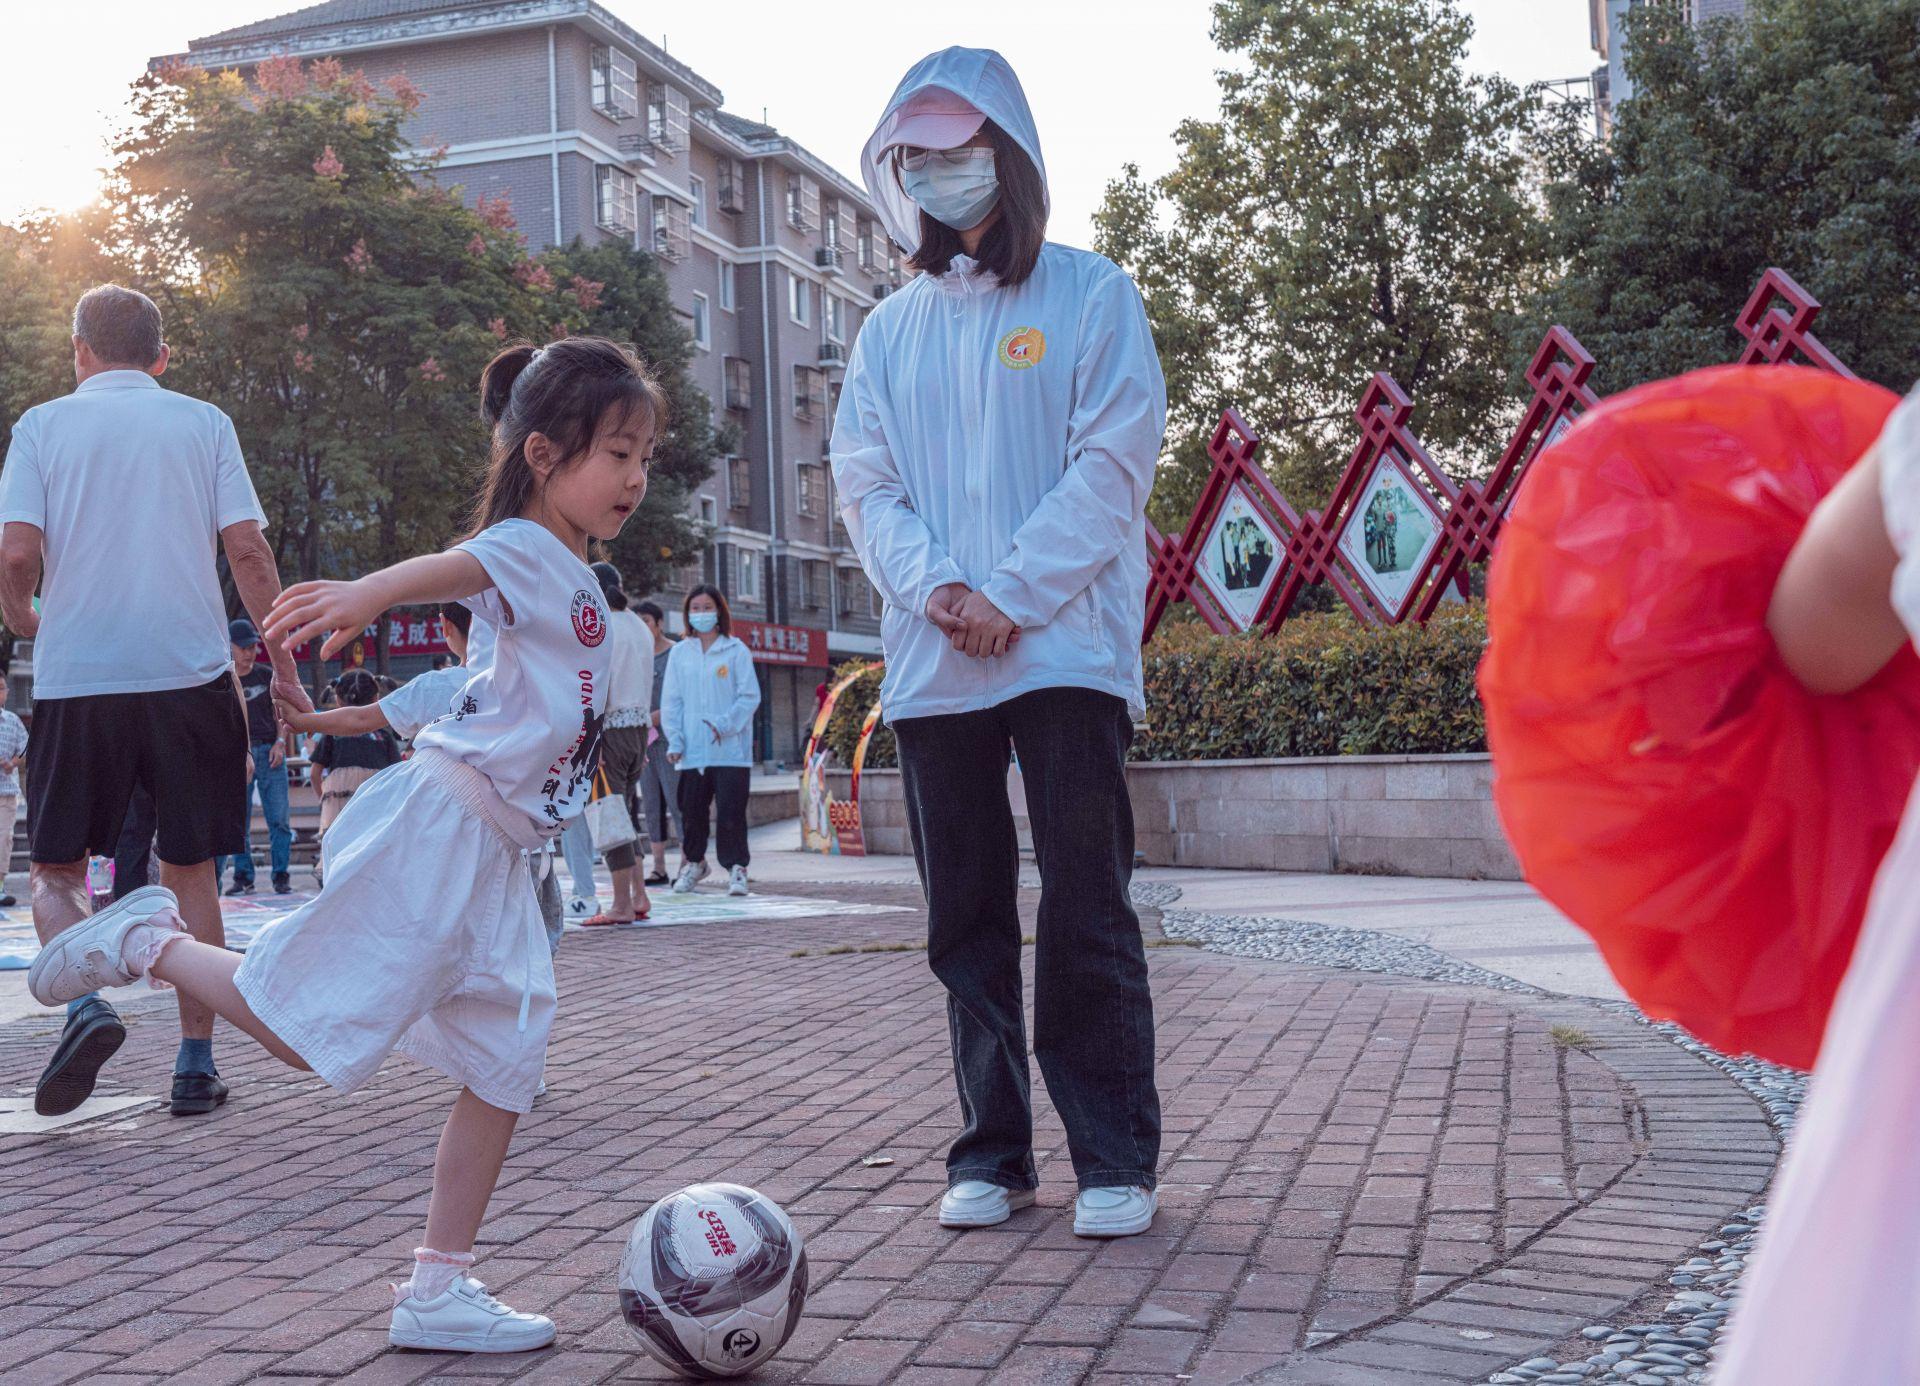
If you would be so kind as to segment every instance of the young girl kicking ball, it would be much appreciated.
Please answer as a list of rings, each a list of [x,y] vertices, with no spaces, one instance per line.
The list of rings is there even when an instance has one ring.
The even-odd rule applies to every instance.
[[[495,432],[477,532],[446,553],[415,558],[353,582],[304,582],[283,593],[266,628],[267,639],[289,645],[326,633],[325,658],[394,604],[462,601],[486,621],[494,637],[490,658],[475,667],[453,712],[420,730],[412,758],[379,774],[355,794],[328,835],[323,893],[261,934],[246,957],[190,939],[167,889],[145,887],[54,938],[32,964],[30,989],[48,1005],[144,975],[205,1003],[287,1063],[349,1092],[369,1079],[395,1047],[463,1085],[439,1143],[425,1236],[408,1285],[397,1288],[389,1341],[404,1347],[495,1353],[539,1349],[555,1337],[549,1318],[510,1311],[465,1272],[518,1115],[529,1110],[539,1082],[556,1000],[551,962],[529,876],[529,858],[585,803],[597,755],[608,663],[604,598],[584,559],[589,541],[613,538],[642,499],[666,398],[644,367],[623,348],[601,339],[575,338],[500,352],[482,376],[483,413]]]

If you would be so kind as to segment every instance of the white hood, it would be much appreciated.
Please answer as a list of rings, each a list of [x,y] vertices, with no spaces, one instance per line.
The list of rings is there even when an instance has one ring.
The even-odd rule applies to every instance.
[[[919,209],[900,186],[896,172],[881,157],[891,144],[901,105],[924,88],[938,88],[960,97],[979,109],[1030,156],[1045,188],[1046,171],[1032,114],[1020,83],[1007,61],[996,51],[953,46],[932,54],[914,65],[898,85],[862,155],[862,173],[868,193],[878,207],[893,241],[910,256],[919,246]]]

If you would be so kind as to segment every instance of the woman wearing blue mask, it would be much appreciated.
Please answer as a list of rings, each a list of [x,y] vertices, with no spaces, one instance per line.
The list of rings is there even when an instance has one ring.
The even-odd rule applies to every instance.
[[[711,872],[706,857],[711,818],[720,867],[728,874],[730,895],[747,896],[749,859],[747,814],[752,760],[752,722],[761,697],[750,649],[733,635],[729,605],[716,587],[702,583],[689,592],[683,612],[690,635],[672,648],[662,681],[661,730],[668,743],[668,759],[678,770],[678,793],[682,819],[683,866],[671,889],[674,894],[688,894]]]
[[[1019,756],[1043,888],[1036,929],[1034,1054],[1065,1127],[1077,1186],[1074,1231],[1098,1238],[1144,1232],[1153,1219],[1160,1134],[1148,968],[1128,892],[1134,833],[1123,771],[1133,723],[1144,711],[1139,644],[1146,582],[1144,508],[1164,434],[1165,389],[1140,296],[1126,274],[1103,257],[1045,240],[1048,198],[1037,132],[1017,78],[997,52],[952,48],[923,59],[899,85],[862,157],[866,186],[918,276],[875,308],[855,340],[830,447],[845,523],[869,577],[885,598],[883,711],[896,733],[918,867],[928,902],[930,966],[948,990],[953,1052],[965,1126],[951,1148],[940,1221],[953,1228],[993,1225],[1035,1200],[1036,1177],[1022,993],[1017,840],[1005,782],[1010,755]]]

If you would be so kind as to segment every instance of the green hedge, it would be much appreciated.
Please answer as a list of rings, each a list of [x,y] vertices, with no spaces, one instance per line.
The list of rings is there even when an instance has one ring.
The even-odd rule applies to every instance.
[[[1344,612],[1298,617],[1271,638],[1215,635],[1196,622],[1165,625],[1145,652],[1147,719],[1136,740],[1133,759],[1155,761],[1484,751],[1484,718],[1474,678],[1485,643],[1485,610],[1477,604],[1444,608],[1427,626],[1364,627]],[[870,664],[837,703],[826,734],[841,767],[850,764],[861,721],[879,690],[882,667]],[[898,764],[892,735],[882,724],[869,746],[866,766],[883,769]]]
[[[1136,740],[1133,759],[1154,761],[1481,751],[1485,748],[1484,716],[1475,688],[1475,672],[1486,641],[1484,609],[1477,605],[1444,608],[1427,626],[1364,627],[1344,612],[1298,618],[1271,638],[1215,635],[1196,624],[1163,629],[1146,650],[1147,724]]]

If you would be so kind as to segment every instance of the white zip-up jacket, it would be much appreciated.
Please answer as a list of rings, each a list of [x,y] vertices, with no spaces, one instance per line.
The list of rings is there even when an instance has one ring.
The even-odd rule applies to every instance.
[[[1045,687],[1080,687],[1111,693],[1144,715],[1140,645],[1146,583],[1144,511],[1165,429],[1165,389],[1143,304],[1129,276],[1102,256],[1048,242],[1030,279],[1010,289],[963,255],[946,275],[917,277],[874,309],[856,339],[834,426],[830,453],[845,524],[865,571],[886,602],[882,630],[887,669],[880,697],[887,720],[975,711]],[[1032,119],[1016,79],[997,53],[951,48],[916,65],[896,92],[862,166],[897,243],[917,246],[917,212],[878,151],[897,105],[925,86],[951,90],[984,111],[1025,149],[1045,176]],[[924,614],[933,591],[955,581],[980,591],[1021,628],[1021,638],[1004,657],[976,660],[956,651]]]
[[[677,769],[687,771],[721,767],[748,767],[752,766],[751,726],[761,696],[749,648],[738,637],[718,636],[707,651],[696,634],[677,642],[670,652],[663,680],[661,705],[662,727],[670,752],[683,755]],[[709,722],[722,733],[717,743],[708,727]]]

